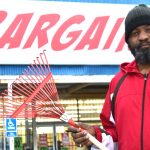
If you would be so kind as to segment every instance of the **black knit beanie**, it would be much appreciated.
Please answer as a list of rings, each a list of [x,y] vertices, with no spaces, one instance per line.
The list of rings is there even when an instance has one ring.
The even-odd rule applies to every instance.
[[[128,39],[130,35],[131,32],[137,27],[141,25],[150,25],[150,8],[143,4],[141,4],[135,7],[131,10],[129,12],[126,17],[125,22],[125,39],[126,43],[128,43]]]

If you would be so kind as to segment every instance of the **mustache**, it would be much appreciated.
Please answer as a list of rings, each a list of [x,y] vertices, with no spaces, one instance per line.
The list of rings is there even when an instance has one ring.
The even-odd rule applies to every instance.
[[[149,45],[150,47],[150,41],[143,41],[139,43],[138,43],[135,48],[136,49],[140,49],[145,45]]]

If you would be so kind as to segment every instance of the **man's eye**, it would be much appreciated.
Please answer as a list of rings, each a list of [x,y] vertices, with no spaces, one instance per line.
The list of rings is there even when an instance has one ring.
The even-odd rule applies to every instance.
[[[150,33],[150,28],[147,28],[146,31],[148,33]]]
[[[131,37],[134,37],[138,36],[139,33],[137,32],[132,32],[131,35]]]

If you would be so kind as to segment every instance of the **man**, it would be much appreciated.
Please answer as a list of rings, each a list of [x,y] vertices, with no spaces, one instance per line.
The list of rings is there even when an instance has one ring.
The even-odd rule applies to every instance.
[[[150,134],[150,73],[149,75],[150,69],[150,8],[143,4],[135,7],[130,11],[126,17],[125,22],[125,40],[135,59],[132,63],[125,63],[121,64],[120,68],[120,72],[113,78],[110,84],[106,97],[105,101],[100,117],[104,130],[97,126],[90,126],[85,124],[79,123],[78,125],[97,138],[101,142],[110,150],[150,150],[150,140],[149,142]],[[77,133],[71,133],[76,145],[85,145],[91,149],[94,147],[91,142],[90,142],[86,132],[79,132],[81,131],[70,126],[68,130]],[[122,76],[127,73],[127,75],[120,87],[117,94],[116,99],[114,106],[114,118],[113,116],[111,107],[112,105],[112,96],[117,83]]]

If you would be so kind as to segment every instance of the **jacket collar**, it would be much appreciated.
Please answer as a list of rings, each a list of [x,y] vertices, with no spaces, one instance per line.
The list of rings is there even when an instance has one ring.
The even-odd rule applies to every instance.
[[[129,63],[125,62],[127,63],[122,63],[120,66],[120,68],[123,72],[128,73],[130,72],[135,73],[140,73],[138,69],[136,61],[135,60]]]

